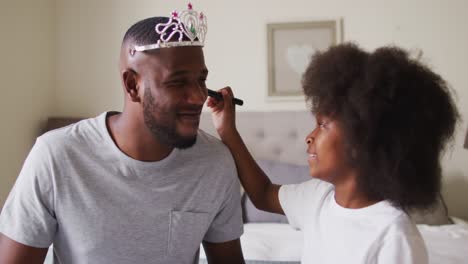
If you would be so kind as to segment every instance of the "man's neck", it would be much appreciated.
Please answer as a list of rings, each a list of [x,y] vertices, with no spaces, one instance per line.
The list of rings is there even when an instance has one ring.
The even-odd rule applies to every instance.
[[[145,126],[143,120],[135,118],[124,111],[123,113],[113,115],[106,117],[106,124],[108,131],[117,147],[128,156],[136,160],[143,161],[159,161],[167,157],[172,152],[173,148],[162,144],[156,140],[149,130]]]

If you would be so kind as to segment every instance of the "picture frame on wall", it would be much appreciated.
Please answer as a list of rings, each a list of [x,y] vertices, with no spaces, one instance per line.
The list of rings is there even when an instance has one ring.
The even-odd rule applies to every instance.
[[[329,47],[342,41],[341,20],[321,20],[319,21],[276,23],[267,24],[268,66],[268,99],[278,100],[301,100],[304,98],[301,85],[302,76],[306,68],[309,64],[313,54],[318,51],[324,51]]]

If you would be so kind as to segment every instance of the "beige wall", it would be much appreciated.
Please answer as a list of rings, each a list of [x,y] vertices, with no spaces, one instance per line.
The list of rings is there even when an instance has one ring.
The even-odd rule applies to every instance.
[[[268,110],[305,109],[304,102],[273,102],[266,100],[267,83],[266,52],[266,22],[305,21],[320,18],[344,18],[345,40],[356,41],[366,49],[373,49],[381,45],[396,44],[409,49],[423,49],[426,62],[443,75],[457,92],[459,107],[464,119],[468,119],[468,75],[465,71],[468,67],[468,34],[464,27],[468,22],[468,4],[463,0],[410,0],[372,0],[340,1],[296,0],[285,1],[273,0],[202,1],[194,1],[195,8],[200,8],[207,14],[209,27],[205,51],[207,64],[210,70],[208,81],[209,87],[214,88],[231,85],[239,97],[244,99],[246,103],[240,110]],[[123,101],[117,71],[117,61],[121,38],[128,26],[139,19],[156,15],[165,15],[174,9],[183,9],[187,1],[175,0],[169,5],[163,0],[108,1],[80,0],[58,0],[58,44],[59,48],[57,70],[58,74],[57,93],[59,114],[91,116],[109,109],[120,109]],[[462,134],[460,129],[450,155],[444,160],[444,192],[451,214],[468,219],[468,162],[468,151],[462,148]],[[465,130],[468,124],[464,122],[460,127]]]
[[[0,99],[0,114],[2,118],[0,133],[0,206],[2,206],[17,176],[23,161],[33,143],[38,132],[42,121],[50,114],[54,100],[55,70],[55,13],[53,0],[18,0],[12,1],[0,0],[0,32],[1,36],[0,45],[0,88],[2,92]]]
[[[451,84],[458,94],[458,103],[465,122],[461,124],[453,149],[444,161],[444,192],[451,214],[468,219],[468,150],[462,149],[462,129],[467,129],[468,107],[468,76],[465,72],[468,67],[468,34],[462,27],[468,24],[468,4],[463,0],[391,0],[332,0],[328,1],[308,0],[282,0],[232,1],[199,0],[193,2],[195,7],[203,10],[208,15],[209,29],[205,51],[207,64],[210,70],[208,85],[215,89],[229,84],[246,103],[240,110],[266,111],[306,109],[302,101],[271,102],[266,99],[267,84],[266,53],[266,22],[305,21],[323,18],[344,18],[345,40],[355,41],[365,48],[372,49],[385,44],[396,44],[409,49],[423,49],[425,60]],[[0,156],[5,175],[1,177],[2,198],[10,186],[36,131],[38,122],[50,108],[53,96],[50,87],[56,87],[55,115],[92,116],[109,109],[120,110],[123,101],[117,70],[117,63],[121,38],[128,26],[139,19],[156,15],[164,15],[175,9],[185,8],[186,1],[178,0],[167,1],[159,0],[56,0],[56,54],[48,47],[53,46],[52,17],[51,12],[52,0],[41,3],[31,0],[29,5],[16,1],[12,6],[0,19],[2,32],[16,32],[24,30],[27,34],[14,34],[15,46],[2,40],[0,46],[8,61],[12,61],[24,70],[29,71],[30,78],[12,78],[19,74],[9,66],[0,72],[6,74],[4,89],[11,96],[2,96],[2,109],[6,119],[1,139],[8,147]],[[25,49],[27,37],[33,38],[41,46]],[[34,56],[27,64],[20,64],[18,58]],[[19,23],[22,13],[30,13],[25,22]],[[50,71],[54,54],[56,59],[55,71]],[[57,77],[53,86],[49,84],[54,72]],[[11,30],[11,25],[21,30]]]

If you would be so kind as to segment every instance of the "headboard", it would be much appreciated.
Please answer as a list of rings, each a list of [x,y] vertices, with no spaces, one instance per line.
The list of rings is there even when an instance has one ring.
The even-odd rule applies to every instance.
[[[236,125],[249,150],[256,159],[271,160],[300,165],[307,165],[305,137],[310,133],[315,126],[315,120],[313,116],[310,112],[302,111],[283,111],[279,112],[236,112]],[[71,118],[67,117],[61,118],[48,118],[44,132],[76,122],[83,118]],[[213,125],[210,112],[204,112],[201,117],[200,128],[214,136],[218,137]]]
[[[302,111],[284,111],[280,112],[236,112],[236,125],[248,148],[256,160],[260,160],[277,161],[290,164],[303,165],[308,166],[307,162],[305,138],[312,130],[315,126],[315,119],[310,112]],[[417,224],[439,225],[451,223],[442,196],[433,210],[410,212],[410,215]],[[80,118],[52,118],[48,120],[45,131],[73,123],[80,120]],[[201,117],[200,128],[214,136],[218,137],[213,125],[210,112],[204,112]]]
[[[281,112],[236,112],[236,123],[238,130],[252,155],[257,159],[261,159],[278,161],[300,165],[307,165],[305,137],[310,133],[315,126],[315,120],[313,116],[310,112],[302,111],[285,111]],[[200,128],[216,137],[217,135],[212,123],[210,112],[204,112],[201,117]]]

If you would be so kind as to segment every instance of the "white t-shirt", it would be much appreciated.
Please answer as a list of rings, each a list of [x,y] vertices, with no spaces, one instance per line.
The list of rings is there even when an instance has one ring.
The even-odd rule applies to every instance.
[[[405,212],[392,206],[389,202],[383,201],[361,209],[350,209],[342,207],[336,203],[334,188],[331,184],[315,179],[303,183],[292,185],[283,185],[279,192],[279,199],[284,212],[292,226],[304,232],[302,263],[324,264],[328,263],[333,264],[341,263],[352,264],[385,264],[428,264],[428,259],[427,251],[423,240],[417,228]]]
[[[199,246],[203,240],[215,243],[238,239],[243,231],[240,201],[240,187],[234,162],[228,149],[218,140],[202,131],[198,135],[196,144],[190,148],[182,150],[174,149],[169,156],[159,162],[142,162],[128,157],[115,145],[106,128],[106,112],[99,117],[85,120],[73,125],[47,133],[39,138],[30,153],[0,215],[0,232],[20,243],[35,247],[47,248],[54,243],[54,263],[198,263]]]

